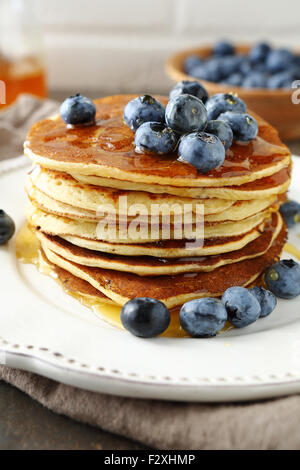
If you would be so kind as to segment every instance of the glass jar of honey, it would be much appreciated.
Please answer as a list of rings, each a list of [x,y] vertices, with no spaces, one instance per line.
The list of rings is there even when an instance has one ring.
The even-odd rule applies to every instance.
[[[46,86],[44,62],[41,33],[35,17],[33,5],[31,0],[0,0],[0,110],[14,102],[20,93],[28,93],[41,98],[45,98],[47,93]]]

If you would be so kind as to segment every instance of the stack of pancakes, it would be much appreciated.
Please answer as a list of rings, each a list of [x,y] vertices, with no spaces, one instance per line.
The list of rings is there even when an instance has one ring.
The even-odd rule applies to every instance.
[[[32,127],[25,143],[25,153],[36,164],[28,176],[26,187],[30,202],[28,221],[40,240],[44,255],[55,266],[63,282],[74,292],[94,295],[105,302],[111,302],[122,305],[134,297],[151,297],[161,300],[170,308],[178,307],[188,300],[205,296],[220,296],[230,285],[248,286],[254,283],[272,262],[280,256],[286,237],[286,228],[278,211],[290,183],[291,159],[290,153],[271,126],[256,116],[259,126],[258,136],[248,144],[235,143],[226,153],[226,159],[222,167],[201,175],[193,166],[177,160],[177,155],[142,155],[135,152],[134,134],[123,122],[124,106],[136,96],[120,95],[95,101],[97,112],[95,125],[70,128],[57,116],[39,122]],[[197,221],[197,208],[200,204],[204,210],[204,241],[197,243],[174,234],[181,222],[172,211],[170,216],[171,230],[167,240],[164,231],[165,219],[159,216],[155,223],[155,238],[150,229],[137,239],[129,229],[123,237],[108,224],[107,231],[99,236],[99,224],[103,219],[103,205],[108,208],[105,220],[116,221],[117,229],[126,228],[135,223],[137,213],[129,211],[132,206],[147,208],[138,221],[150,222],[146,214],[153,204],[162,204],[163,212],[174,206],[181,208],[188,207],[190,228],[194,228]],[[122,196],[126,196],[128,210],[119,202]],[[165,105],[168,99],[158,97]]]

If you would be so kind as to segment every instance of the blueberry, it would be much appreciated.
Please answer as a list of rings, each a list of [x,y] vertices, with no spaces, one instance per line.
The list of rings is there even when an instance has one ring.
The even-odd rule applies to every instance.
[[[189,94],[195,96],[201,100],[204,104],[206,102],[208,98],[208,94],[205,88],[197,81],[189,81],[185,80],[176,84],[170,93],[170,99],[172,99],[179,95],[185,94]]]
[[[183,65],[184,71],[188,74],[190,74],[193,69],[198,66],[203,64],[203,60],[199,57],[194,55],[191,55],[186,58],[184,62],[184,67]]]
[[[291,88],[292,83],[294,78],[293,75],[290,71],[282,71],[284,72],[279,72],[269,77],[267,85],[269,89],[287,88]]]
[[[226,84],[234,86],[241,86],[243,81],[243,77],[241,73],[236,72],[225,79],[224,82]]]
[[[220,114],[227,111],[246,112],[246,106],[244,102],[239,98],[231,94],[227,93],[220,93],[214,95],[209,98],[206,104],[207,112],[207,120],[213,120],[217,119]]]
[[[216,136],[220,139],[226,150],[232,145],[233,137],[233,133],[231,128],[227,122],[219,120],[211,120],[213,121],[208,121],[205,131],[206,133],[215,135]]]
[[[257,71],[252,71],[244,80],[242,84],[245,88],[266,88],[267,86],[267,78],[265,74],[261,72]]]
[[[280,208],[280,212],[289,228],[293,227],[295,224],[300,222],[300,205],[297,201],[290,200],[282,204]]]
[[[195,67],[191,70],[190,75],[194,77],[202,80],[211,81],[211,72],[205,63]]]
[[[240,64],[239,69],[240,73],[244,76],[247,76],[250,72],[251,74],[252,69],[252,65],[249,60],[248,58],[244,57]]]
[[[15,231],[15,226],[14,222],[11,217],[6,214],[3,210],[0,210],[0,245],[2,245],[6,243],[10,240],[13,235]]]
[[[262,287],[259,287],[255,286],[254,288],[250,289],[250,292],[255,296],[258,301],[260,305],[261,309],[260,317],[262,318],[267,316],[271,313],[272,313],[275,308],[277,304],[277,300],[275,296],[271,291],[267,290]]]
[[[240,66],[244,59],[243,56],[237,55],[233,55],[235,56],[227,56],[221,59],[221,73],[223,78],[227,77],[235,73],[239,72]]]
[[[266,76],[268,73],[268,71],[265,63],[263,62],[255,64],[252,67],[252,71],[255,72],[260,72],[265,74]]]
[[[189,163],[202,173],[205,173],[222,165],[225,159],[225,149],[221,141],[217,136],[203,132],[195,132],[184,136],[181,138],[178,150],[179,157],[179,161],[184,161]]]
[[[211,337],[213,336],[224,327],[227,320],[227,312],[223,305],[219,300],[212,298],[202,298],[187,302],[183,305],[180,311],[179,316],[181,327],[193,337]]]
[[[268,43],[260,42],[252,47],[249,52],[249,57],[250,61],[254,64],[259,63],[265,61],[266,58],[271,50],[271,48]]]
[[[163,105],[156,99],[149,95],[144,95],[130,101],[125,107],[124,112],[124,120],[127,125],[134,131],[142,124],[146,122],[155,122],[164,123],[164,119],[165,109]]]
[[[213,49],[213,54],[216,56],[225,56],[234,54],[235,50],[233,45],[227,41],[219,41],[215,46]]]
[[[197,97],[187,94],[179,95],[170,100],[166,108],[165,117],[167,125],[175,131],[179,133],[186,133],[201,130],[205,127],[207,120],[207,111],[202,101]]]
[[[224,75],[223,70],[223,59],[218,57],[207,60],[205,66],[207,77],[206,79],[213,82],[218,82],[222,79]]]
[[[170,313],[166,306],[157,299],[143,297],[145,298],[135,298],[127,302],[123,307],[121,311],[121,321],[125,329],[127,330],[136,336],[145,338],[149,338],[157,336],[163,333],[168,327],[170,323]]]
[[[163,124],[154,122],[148,122],[141,125],[136,131],[135,138],[136,152],[141,153],[147,153],[166,154],[174,151],[178,141],[178,138],[176,134],[171,128],[167,127]]]
[[[298,67],[300,67],[300,55],[294,55],[293,63]]]
[[[293,55],[289,50],[285,49],[280,49],[278,50],[274,50],[269,53],[266,60],[266,66],[268,70],[270,73],[274,73],[287,69],[291,64],[293,60]]]
[[[259,303],[255,296],[246,288],[236,286],[238,287],[231,287],[225,291],[222,297],[222,302],[227,310],[228,316],[228,320],[237,328],[241,328],[246,326],[256,321],[260,315],[261,311],[261,308]]]
[[[66,99],[61,105],[60,109],[60,113],[61,117],[65,123],[73,125],[86,124],[93,124],[95,121],[96,109],[93,101],[79,94]]]
[[[265,280],[268,288],[278,297],[286,299],[292,299],[300,294],[300,265],[292,259],[286,259],[278,262],[271,266],[267,271],[265,275]]]
[[[218,120],[223,120],[229,124],[233,132],[234,140],[241,141],[249,141],[255,138],[258,132],[258,126],[256,121],[253,117],[248,114],[244,113],[230,112],[225,112],[218,117]]]

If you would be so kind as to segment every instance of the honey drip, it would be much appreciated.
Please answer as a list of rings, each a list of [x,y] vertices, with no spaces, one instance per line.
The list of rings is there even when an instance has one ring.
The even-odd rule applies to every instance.
[[[283,250],[290,254],[294,256],[300,261],[300,250],[293,245],[289,243],[286,243]]]

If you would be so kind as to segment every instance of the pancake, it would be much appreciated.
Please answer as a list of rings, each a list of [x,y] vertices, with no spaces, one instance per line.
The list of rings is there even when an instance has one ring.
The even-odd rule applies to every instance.
[[[63,203],[52,198],[43,193],[39,189],[35,188],[30,178],[28,178],[25,187],[28,196],[35,206],[46,212],[69,218],[95,222],[101,220],[100,214],[94,211],[78,208],[68,204]],[[221,212],[206,215],[206,209],[209,204],[204,204],[205,222],[242,220],[258,213],[268,208],[277,202],[277,196],[272,196],[264,199],[245,201],[228,202],[228,207]],[[191,223],[196,224],[196,215],[191,213]],[[171,211],[170,216],[171,223],[174,223],[174,215]],[[179,207],[186,211],[186,206],[179,204]],[[144,218],[150,222],[150,218],[145,215]],[[133,220],[135,217],[127,217],[127,220]],[[120,219],[125,220],[123,216],[119,214]],[[197,200],[198,205],[203,203],[198,200]],[[166,216],[167,211],[163,211]],[[172,205],[169,209],[172,210]]]
[[[98,301],[104,304],[111,305],[116,305],[114,302],[98,290],[94,288],[91,284],[73,275],[69,272],[57,266],[54,266],[54,270],[60,283],[61,283],[65,291],[72,295],[73,294],[75,298],[79,294],[84,297],[84,298],[93,302],[96,297]]]
[[[291,165],[270,176],[245,184],[238,186],[229,186],[221,188],[189,188],[170,186],[163,186],[156,184],[147,184],[147,191],[154,193],[166,193],[184,197],[197,198],[216,198],[233,201],[238,200],[245,200],[265,198],[274,195],[285,193],[290,185],[291,175]],[[126,181],[122,181],[111,178],[103,178],[95,176],[85,175],[81,175],[72,173],[73,177],[79,181],[84,183],[106,187],[118,188],[128,190],[128,189],[138,191],[145,189],[145,185],[140,183]]]
[[[153,241],[168,239],[175,239],[178,233],[182,240],[183,229],[176,233],[176,228],[164,231],[164,227],[159,227],[157,231],[157,237],[152,237],[152,228],[147,224],[140,230],[135,225],[129,224],[124,230],[124,236],[121,227],[114,224],[107,224],[103,229],[96,223],[76,220],[51,214],[43,211],[30,204],[27,214],[29,221],[32,226],[40,228],[42,231],[51,235],[70,236],[76,236],[88,239],[106,241],[112,243],[128,244],[137,243],[147,243]],[[270,210],[266,210],[245,219],[236,221],[204,223],[203,231],[199,230],[201,238],[212,238],[233,237],[247,233],[270,217]]]
[[[48,249],[68,260],[84,266],[96,267],[134,273],[141,276],[166,275],[188,272],[209,272],[221,266],[260,256],[264,254],[270,247],[280,232],[282,227],[282,218],[278,213],[274,213],[271,221],[267,223],[263,232],[260,237],[239,250],[219,255],[202,257],[170,258],[138,257],[130,257],[101,253],[76,246],[59,237],[47,235],[39,231],[36,232],[44,250]]]
[[[175,312],[178,322],[178,308],[188,300],[204,297],[220,297],[229,286],[253,286],[270,265],[279,257],[285,242],[287,230],[279,212],[280,205],[285,199],[291,176],[291,155],[286,146],[282,144],[275,129],[253,113],[258,123],[259,129],[257,137],[248,143],[235,142],[226,152],[226,158],[222,166],[202,175],[190,164],[178,160],[177,152],[166,155],[140,154],[135,152],[134,133],[123,122],[124,106],[137,95],[119,95],[94,101],[97,112],[95,125],[66,126],[59,115],[36,123],[30,130],[24,146],[26,154],[36,165],[27,177],[26,190],[30,200],[27,216],[38,246],[66,290],[85,304],[96,308],[94,301],[109,303],[115,307],[119,318],[119,307],[134,297],[152,297],[160,300]],[[165,105],[168,100],[164,97],[158,97]],[[158,211],[153,219],[153,208]]]
[[[155,155],[140,155],[135,152],[134,139],[134,132],[127,127],[123,120],[123,113],[125,105],[137,95],[117,95],[94,101],[97,109],[96,118],[96,124],[92,126],[81,126],[74,128],[67,128],[64,122],[58,116],[38,122],[30,130],[24,145],[25,154],[35,162],[46,168],[83,175],[91,175],[149,184],[156,184],[182,187],[211,188],[245,184],[277,173],[290,165],[290,153],[287,147],[281,142],[275,129],[253,113],[258,122],[259,127],[258,136],[248,144],[242,144],[234,143],[226,153],[226,159],[222,166],[209,172],[204,175],[199,173],[192,165],[177,161],[177,154],[171,154],[163,156]],[[163,97],[158,97],[165,105],[169,99]]]
[[[118,304],[123,305],[129,300],[135,297],[151,297],[161,300],[167,307],[172,308],[180,305],[189,300],[206,296],[213,297],[220,297],[225,290],[233,285],[238,286],[246,286],[254,282],[280,255],[288,233],[284,224],[279,234],[268,251],[261,256],[220,267],[211,272],[192,273],[180,274],[169,276],[143,277],[132,273],[83,266],[69,261],[45,247],[45,253],[48,260],[54,264],[70,272],[75,276],[87,281],[95,288]]]
[[[68,205],[86,210],[97,212],[100,205],[104,205],[111,206],[117,213],[122,214],[122,206],[119,208],[119,198],[126,196],[128,208],[136,204],[141,204],[150,212],[152,204],[161,204],[163,213],[168,211],[173,205],[178,205],[183,208],[187,204],[192,206],[191,211],[196,212],[196,205],[199,204],[199,199],[177,197],[166,194],[160,194],[148,193],[144,191],[134,191],[97,187],[90,185],[80,183],[68,174],[49,170],[42,170],[38,167],[36,167],[29,175],[29,184],[36,189],[55,200]],[[211,214],[218,213],[229,208],[234,203],[225,199],[201,199],[201,202],[204,206],[205,214]]]
[[[190,256],[207,256],[225,253],[239,249],[245,246],[252,241],[259,237],[264,229],[264,224],[260,224],[252,230],[246,234],[234,237],[229,237],[206,239],[203,244],[191,244],[187,246],[187,240],[163,240],[158,242],[138,244],[122,244],[105,242],[98,240],[90,240],[86,238],[71,236],[61,236],[64,240],[68,241],[74,245],[96,251],[113,254],[118,254],[126,256],[149,256],[161,258],[174,258]]]

